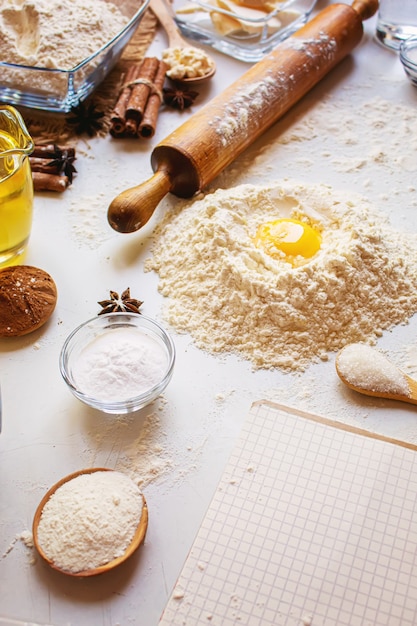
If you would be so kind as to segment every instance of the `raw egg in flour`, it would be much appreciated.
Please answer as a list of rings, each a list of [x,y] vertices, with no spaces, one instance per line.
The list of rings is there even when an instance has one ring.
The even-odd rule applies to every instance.
[[[258,227],[254,240],[256,246],[263,249],[270,256],[284,260],[295,265],[295,257],[302,257],[307,260],[312,257],[319,251],[321,244],[321,237],[319,232],[307,224],[296,219],[283,218],[264,223]]]

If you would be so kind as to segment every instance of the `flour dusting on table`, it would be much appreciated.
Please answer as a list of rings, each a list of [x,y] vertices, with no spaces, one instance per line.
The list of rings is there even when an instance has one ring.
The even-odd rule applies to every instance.
[[[190,332],[198,347],[213,353],[236,353],[251,361],[256,368],[279,368],[303,371],[311,362],[328,359],[328,353],[353,342],[374,341],[385,330],[407,322],[417,309],[417,235],[398,231],[391,227],[387,217],[361,197],[336,191],[325,185],[304,185],[292,181],[261,186],[243,185],[227,190],[220,189],[198,201],[190,202],[171,210],[156,228],[153,255],[146,263],[146,269],[158,271],[160,292],[167,297],[164,313],[168,323],[181,332]],[[259,224],[282,216],[313,219],[322,231],[321,250],[303,266],[295,267],[284,261],[273,258],[254,245],[253,238]]]

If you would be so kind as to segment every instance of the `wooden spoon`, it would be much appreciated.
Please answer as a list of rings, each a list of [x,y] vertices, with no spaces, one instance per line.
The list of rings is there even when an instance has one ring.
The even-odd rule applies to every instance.
[[[145,499],[142,494],[143,502],[142,513],[135,533],[130,544],[126,549],[123,555],[114,559],[103,565],[92,569],[76,572],[71,572],[58,567],[44,552],[39,542],[38,533],[38,529],[39,523],[43,509],[46,503],[55,492],[65,483],[83,474],[88,474],[101,471],[114,471],[107,468],[91,468],[78,471],[68,475],[60,480],[48,490],[40,502],[36,510],[33,521],[32,530],[34,545],[40,555],[53,569],[74,577],[88,577],[104,573],[116,567],[128,559],[144,541],[147,529],[148,521],[148,511]]]
[[[201,49],[189,43],[181,36],[173,18],[164,0],[151,0],[150,7],[167,34],[169,48],[177,48],[181,49],[188,48],[194,48],[199,50],[207,57],[209,68],[206,74],[201,76],[177,79],[173,79],[175,83],[187,85],[195,85],[212,78],[216,70],[215,64],[212,58]]]
[[[379,351],[363,344],[350,344],[339,351],[335,363],[338,376],[349,388],[364,395],[401,401],[417,405],[417,381],[405,374],[393,364]]]

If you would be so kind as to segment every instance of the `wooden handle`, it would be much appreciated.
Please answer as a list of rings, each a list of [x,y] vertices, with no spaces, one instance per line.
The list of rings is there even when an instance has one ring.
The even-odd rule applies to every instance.
[[[168,46],[171,48],[182,48],[187,47],[190,45],[182,38],[165,2],[165,0],[151,0],[149,6],[166,32],[168,39]]]
[[[374,15],[377,11],[379,6],[379,0],[354,0],[352,4],[352,8],[358,13],[360,17],[363,21],[368,19]]]
[[[157,172],[163,171],[170,181],[164,180],[163,188],[180,197],[190,197],[214,180],[216,176],[265,131],[279,119],[353,49],[361,40],[363,33],[362,16],[370,17],[378,7],[376,0],[355,0],[354,5],[338,4],[330,5],[251,68],[236,81],[202,108],[154,148],[151,157],[152,169]],[[121,203],[122,211],[118,215],[118,197],[110,207],[110,225],[122,232],[131,232],[148,221],[151,206],[156,207],[161,198],[161,186],[157,185],[158,195],[153,198],[147,197],[147,203],[137,202],[134,189],[124,193],[135,199],[127,204],[127,195]]]
[[[117,196],[110,205],[108,211],[108,221],[112,228],[117,231],[123,233],[130,233],[139,229],[144,226],[153,214],[158,204],[171,190],[172,185],[170,173],[164,170],[158,170],[150,179],[140,185],[126,190]]]

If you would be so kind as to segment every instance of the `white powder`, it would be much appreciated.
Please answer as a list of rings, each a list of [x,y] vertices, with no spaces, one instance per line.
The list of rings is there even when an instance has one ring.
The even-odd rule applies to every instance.
[[[289,129],[278,138],[278,142],[292,151],[301,144],[305,152],[311,149],[311,155],[320,150],[320,154],[325,160],[325,167],[332,165],[336,171],[356,174],[369,168],[369,186],[375,178],[375,171],[390,172],[417,172],[417,134],[414,130],[415,120],[415,108],[401,102],[390,101],[379,97],[374,97],[356,105],[354,110],[343,101],[339,101],[332,95],[326,97],[320,102],[314,102],[314,109],[296,119]],[[350,102],[353,95],[346,86],[345,101]],[[410,194],[417,190],[409,176]],[[316,141],[321,141],[319,146],[312,147]],[[415,197],[409,200],[415,205]],[[259,160],[264,162],[266,154]],[[372,83],[367,87],[372,91]],[[328,150],[322,150],[327,145]],[[391,131],[395,126],[396,132]]]
[[[159,275],[159,290],[168,298],[163,315],[178,331],[191,333],[198,347],[214,353],[238,353],[259,368],[279,368],[303,371],[311,362],[328,359],[328,352],[337,350],[349,343],[369,340],[381,335],[383,330],[406,322],[417,309],[417,235],[394,230],[384,215],[362,198],[335,191],[324,185],[308,186],[289,181],[265,186],[244,185],[228,190],[219,190],[198,201],[186,203],[170,211],[156,228],[152,259],[147,260],[145,269],[155,269]],[[320,228],[322,236],[321,249],[307,264],[294,268],[284,261],[272,258],[253,244],[253,237],[259,224],[280,217],[292,217],[311,220]]]
[[[167,352],[161,343],[151,336],[141,330],[121,327],[96,336],[81,352],[73,370],[74,380],[81,392],[97,400],[115,402],[130,399],[148,391],[160,382],[167,370],[168,362]]]
[[[339,354],[337,360],[337,365],[338,371],[347,383],[359,388],[365,390],[377,393],[384,393],[395,394],[410,397],[410,391],[406,376],[380,352],[364,344],[352,344],[343,348]]]
[[[45,0],[0,0],[0,61],[14,64],[62,70],[70,70],[99,49],[109,41],[128,23],[128,19],[113,2],[102,0],[60,0],[56,2]],[[2,82],[11,86],[15,85],[54,94],[64,94],[68,87],[68,76],[63,74],[40,72],[25,73],[2,67]],[[77,81],[81,79],[83,73],[92,70],[91,65],[87,70],[79,70]]]
[[[246,133],[251,125],[259,125],[260,119],[254,114],[269,103],[272,107],[276,98],[276,80],[272,77],[267,77],[263,80],[250,84],[240,90],[238,94],[231,98],[227,105],[223,115],[214,117],[209,123],[214,128],[216,133],[220,136],[222,144],[226,146],[234,135],[238,133]]]
[[[37,534],[38,544],[48,559],[61,569],[74,573],[93,569],[105,564],[123,555],[133,538],[141,518],[143,506],[143,498],[140,490],[128,477],[121,473],[110,471],[98,471],[88,474],[83,474],[63,484],[46,503],[40,518]]]
[[[320,56],[321,58],[325,57],[329,60],[333,60],[337,49],[337,44],[336,40],[323,31],[321,31],[316,38],[300,38],[299,36],[295,35],[284,40],[280,45],[280,49],[291,49],[303,52],[307,56],[313,58]]]
[[[58,69],[71,69],[106,43],[126,25],[128,20],[113,3],[102,0],[60,0],[53,2],[46,0],[0,0],[0,57],[3,62]]]

